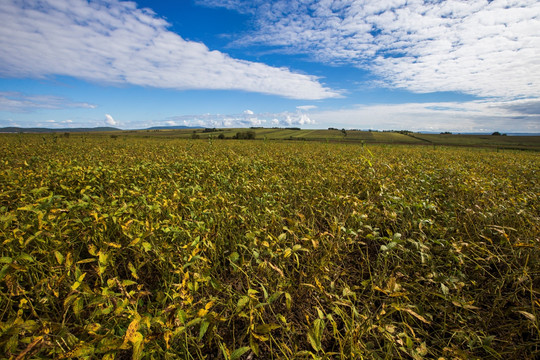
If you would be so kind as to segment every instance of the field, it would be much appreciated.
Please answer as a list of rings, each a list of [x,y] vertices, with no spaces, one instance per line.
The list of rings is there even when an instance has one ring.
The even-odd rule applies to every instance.
[[[437,146],[461,146],[487,148],[501,150],[525,150],[540,151],[540,136],[503,136],[481,135],[445,134],[427,134],[404,132],[388,132],[348,130],[344,132],[338,129],[330,130],[287,129],[281,128],[256,128],[252,129],[218,129],[214,132],[207,132],[203,129],[153,130],[122,131],[114,132],[115,136],[131,136],[147,138],[155,137],[162,138],[191,139],[194,134],[201,139],[216,138],[221,135],[226,139],[231,139],[239,132],[252,131],[257,139],[276,140],[308,141],[377,144],[401,144]]]
[[[193,130],[180,136],[162,131],[96,135],[0,134],[0,359],[44,358],[135,359],[533,359],[540,350],[539,318],[540,314],[540,152],[482,148],[361,143],[363,135],[377,137],[378,133],[358,134],[358,141],[331,142],[313,131],[302,136],[322,141],[188,139]],[[427,142],[397,133],[410,141]]]

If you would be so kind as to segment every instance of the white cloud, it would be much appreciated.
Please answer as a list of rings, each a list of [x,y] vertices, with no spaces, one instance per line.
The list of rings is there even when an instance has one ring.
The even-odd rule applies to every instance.
[[[302,126],[305,125],[314,125],[316,122],[305,113],[297,112],[265,113],[244,112],[240,114],[229,114],[225,115],[219,114],[187,115],[176,116],[166,120],[163,122],[174,122],[181,123],[187,126],[214,127],[218,128],[243,127],[259,126],[272,127]],[[142,125],[142,127],[147,127],[147,125]]]
[[[474,132],[489,132],[496,131],[511,132],[536,133],[540,132],[540,101],[533,103],[526,100],[503,101],[483,100],[465,102],[418,103],[370,105],[360,105],[350,108],[311,113],[310,117],[318,123],[323,123],[329,126],[362,129],[429,131]],[[528,114],[523,108],[529,109]]]
[[[0,4],[0,77],[23,77],[44,78],[51,75],[64,75],[111,84],[128,84],[176,89],[219,89],[242,90],[302,99],[321,99],[341,96],[337,92],[322,85],[316,77],[293,72],[286,68],[278,68],[259,63],[234,59],[221,52],[209,50],[204,44],[185,40],[180,36],[168,30],[169,24],[150,10],[137,8],[136,3],[114,0],[89,2],[84,0],[24,2],[13,0],[3,0]]]
[[[298,106],[296,107],[297,109],[307,111],[312,110],[317,108],[317,106],[313,105],[301,105],[303,106]]]
[[[0,111],[19,112],[29,112],[41,109],[51,109],[74,108],[87,108],[92,109],[97,107],[92,104],[76,102],[61,97],[49,95],[30,95],[17,92],[0,92]]]
[[[253,115],[254,113],[254,112],[248,109],[249,110],[246,110],[242,113],[249,115]]]
[[[118,122],[114,120],[114,118],[109,114],[105,114],[105,123],[108,125],[113,126],[117,126],[118,124]]]
[[[255,0],[229,0],[221,4],[215,0],[199,0],[202,4],[225,7],[254,15],[255,31],[240,38],[234,44],[242,46],[256,44],[279,46],[284,52],[309,54],[317,61],[334,64],[350,64],[370,70],[382,79],[381,84],[417,92],[458,91],[483,97],[516,98],[538,98],[540,94],[540,2],[536,0],[480,0],[476,1],[460,0],[433,1],[429,0],[278,0],[271,1]]]

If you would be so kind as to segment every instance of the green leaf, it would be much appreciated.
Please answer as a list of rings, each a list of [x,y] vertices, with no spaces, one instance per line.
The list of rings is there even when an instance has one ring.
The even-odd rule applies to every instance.
[[[449,289],[445,284],[441,283],[441,290],[444,295],[448,295],[449,291]]]
[[[245,346],[237,349],[230,355],[230,359],[232,360],[236,360],[238,359],[244,354],[251,349],[249,346]]]
[[[35,261],[33,257],[31,255],[24,253],[23,253],[17,257],[17,260],[25,260],[30,262],[34,262]]]
[[[320,349],[320,343],[318,343],[316,338],[314,335],[311,330],[309,330],[307,336],[308,336],[308,340],[315,351],[319,351]]]
[[[82,297],[78,298],[73,302],[72,308],[73,306],[73,311],[75,315],[79,315],[81,312],[83,308],[84,302]]]
[[[292,305],[292,299],[290,294],[286,292],[285,291],[286,305],[287,309],[290,310]]]
[[[8,264],[13,262],[13,259],[10,257],[0,257],[0,263]]]
[[[259,346],[256,340],[253,336],[250,336],[250,347],[253,352],[256,356],[259,356]]]
[[[282,291],[277,291],[268,298],[268,302],[269,304],[273,302],[280,297],[283,293]]]
[[[202,321],[204,320],[201,318],[196,318],[190,321],[186,324],[186,327],[188,327],[198,324]]]
[[[4,265],[0,271],[0,280],[2,280],[5,276],[10,268],[10,266],[8,265]]]
[[[242,296],[238,301],[237,305],[236,310],[239,311],[249,302],[250,298],[247,296]]]
[[[236,262],[239,258],[239,254],[237,252],[233,252],[229,257],[230,261],[232,262]]]
[[[204,336],[207,331],[210,324],[210,322],[206,320],[203,320],[200,326],[199,336],[199,340],[201,340]]]
[[[254,331],[259,334],[266,334],[270,332],[275,329],[279,328],[280,326],[276,324],[258,324],[260,325],[256,325]]]

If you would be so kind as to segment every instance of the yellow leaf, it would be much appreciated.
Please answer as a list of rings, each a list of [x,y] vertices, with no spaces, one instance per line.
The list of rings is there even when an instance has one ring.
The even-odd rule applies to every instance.
[[[132,263],[130,261],[128,264],[128,269],[130,270],[131,274],[135,279],[139,279],[138,275],[137,274],[136,269]]]
[[[116,248],[120,248],[123,247],[119,244],[111,242],[106,242],[106,244],[112,247]]]
[[[57,264],[62,264],[64,260],[64,257],[59,251],[55,251],[54,253],[57,261],[59,263]]]
[[[133,337],[131,341],[133,345],[133,351],[132,358],[133,360],[137,360],[141,359],[144,346],[143,340],[143,336],[140,332],[136,332]]]
[[[41,230],[43,226],[43,221],[44,213],[40,211],[39,211],[37,216],[38,218],[38,230]]]
[[[122,346],[123,349],[127,348],[127,343],[130,342],[134,343],[133,342],[138,340],[139,335],[140,335],[142,339],[142,335],[137,331],[139,327],[140,321],[141,318],[139,314],[135,314],[135,316],[131,323],[130,323],[126,332]]]
[[[169,342],[172,335],[172,332],[170,331],[166,331],[163,336],[166,344],[166,348],[169,349],[170,347]]]
[[[215,301],[210,301],[210,302],[206,304],[205,309],[208,310],[213,306],[214,302]]]
[[[424,317],[418,314],[412,310],[408,308],[404,308],[397,306],[394,305],[393,307],[397,310],[406,312],[413,316],[419,320],[427,324],[430,324],[430,321],[429,321]]]
[[[72,267],[71,266],[73,263],[72,254],[70,251],[66,256],[65,260],[65,264],[66,268]]]
[[[526,317],[528,319],[532,321],[532,322],[536,322],[536,316],[528,312],[524,311],[516,311]]]

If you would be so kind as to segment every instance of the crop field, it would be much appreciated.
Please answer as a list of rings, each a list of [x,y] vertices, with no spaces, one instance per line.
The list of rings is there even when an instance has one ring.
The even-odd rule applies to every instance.
[[[129,136],[0,134],[0,359],[8,359],[436,359],[533,359],[540,351],[540,152],[467,148],[301,141],[227,140]]]
[[[195,136],[201,139],[216,138],[221,135],[226,139],[231,139],[239,132],[252,131],[256,139],[263,140],[285,140],[354,143],[403,144],[437,146],[459,146],[488,148],[498,150],[523,150],[540,151],[540,136],[505,136],[450,134],[430,134],[387,131],[382,132],[378,131],[340,130],[336,129],[328,130],[317,129],[313,130],[305,129],[269,128],[235,129],[187,129],[165,130],[142,130],[118,131],[113,134],[120,136],[149,138],[153,137],[162,138],[177,138],[189,139]],[[216,130],[210,133],[205,130]]]

